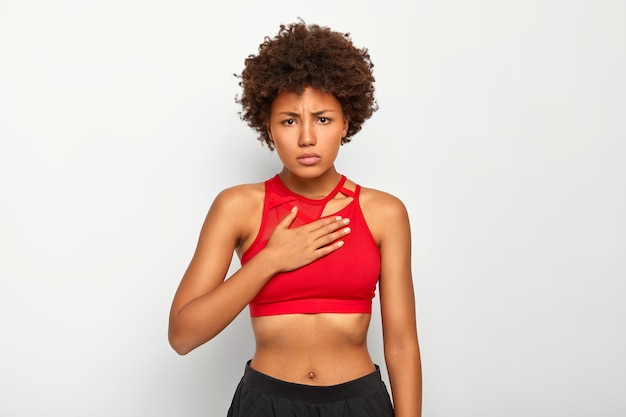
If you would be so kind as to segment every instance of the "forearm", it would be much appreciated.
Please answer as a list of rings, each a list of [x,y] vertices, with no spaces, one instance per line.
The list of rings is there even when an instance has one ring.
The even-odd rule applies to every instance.
[[[237,317],[237,316],[258,293],[275,273],[274,268],[265,260],[260,252],[256,257],[252,259],[229,278],[212,290],[182,306],[178,311],[173,311],[170,316],[169,335],[170,344],[180,354],[185,354],[210,340],[218,334]]]
[[[389,376],[394,406],[395,417],[421,417],[422,403],[422,382],[421,363],[419,349],[417,343],[416,345],[396,350],[385,352],[385,358]]]
[[[175,295],[170,314],[169,341],[173,348],[180,354],[185,354],[213,338],[225,328],[245,307],[276,273],[293,270],[308,264],[340,248],[344,242],[339,239],[349,233],[348,220],[340,217],[328,217],[292,229],[289,227],[297,215],[297,208],[292,209],[274,229],[266,246],[238,271],[225,281],[224,280],[233,251],[241,235],[239,231],[220,230],[225,223],[218,220],[226,215],[218,212],[225,209],[218,204],[216,208],[212,208],[205,222],[196,253]]]

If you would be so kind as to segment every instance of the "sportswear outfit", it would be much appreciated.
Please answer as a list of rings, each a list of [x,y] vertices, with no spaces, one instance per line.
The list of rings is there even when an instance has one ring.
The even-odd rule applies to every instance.
[[[241,257],[242,267],[265,247],[274,228],[296,205],[299,209],[291,227],[296,227],[319,219],[327,203],[340,193],[352,199],[347,205],[331,215],[350,219],[351,233],[341,238],[346,243],[342,248],[294,271],[278,273],[269,280],[248,306],[252,317],[287,314],[342,313],[358,313],[371,314],[373,299],[380,272],[380,251],[365,221],[359,203],[360,186],[356,185],[354,192],[344,187],[346,177],[342,176],[335,188],[323,199],[310,199],[292,192],[277,175],[265,182],[265,192],[263,214],[260,229],[253,243]],[[375,371],[368,375],[342,384],[330,386],[313,386],[282,381],[252,369],[248,362],[228,413],[228,417],[384,417],[393,416],[393,410],[388,393],[377,366]]]

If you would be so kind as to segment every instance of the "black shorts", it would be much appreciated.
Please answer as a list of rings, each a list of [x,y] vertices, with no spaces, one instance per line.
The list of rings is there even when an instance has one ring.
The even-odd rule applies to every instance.
[[[385,385],[381,378],[379,367],[372,373],[352,381],[332,386],[312,386],[282,381],[259,372],[251,368],[248,361],[243,376],[238,386],[228,413],[228,417],[394,417],[393,409],[389,394]]]

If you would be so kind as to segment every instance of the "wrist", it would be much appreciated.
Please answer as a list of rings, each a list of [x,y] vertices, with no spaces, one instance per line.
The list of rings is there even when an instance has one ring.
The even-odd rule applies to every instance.
[[[274,256],[272,252],[266,249],[261,249],[248,263],[248,265],[252,264],[252,265],[257,271],[256,275],[264,278],[266,282],[275,275],[281,271],[278,258]]]

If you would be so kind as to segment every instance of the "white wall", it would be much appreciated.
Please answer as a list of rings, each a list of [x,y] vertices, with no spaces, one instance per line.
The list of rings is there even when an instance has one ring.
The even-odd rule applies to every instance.
[[[380,110],[341,154],[337,168],[361,184],[392,192],[405,201],[412,219],[415,286],[424,369],[424,416],[624,416],[626,253],[626,3],[618,1],[531,1],[345,2],[209,1],[156,2],[144,0],[74,1],[0,0],[0,402],[0,416],[223,416],[253,345],[246,313],[214,341],[183,358],[167,346],[167,316],[172,296],[193,251],[203,217],[217,191],[233,184],[265,180],[280,168],[277,159],[237,117],[235,73],[266,35],[275,35],[279,24],[302,18],[350,33],[358,46],[368,46],[374,60]],[[380,325],[372,324],[372,352],[381,364]]]

